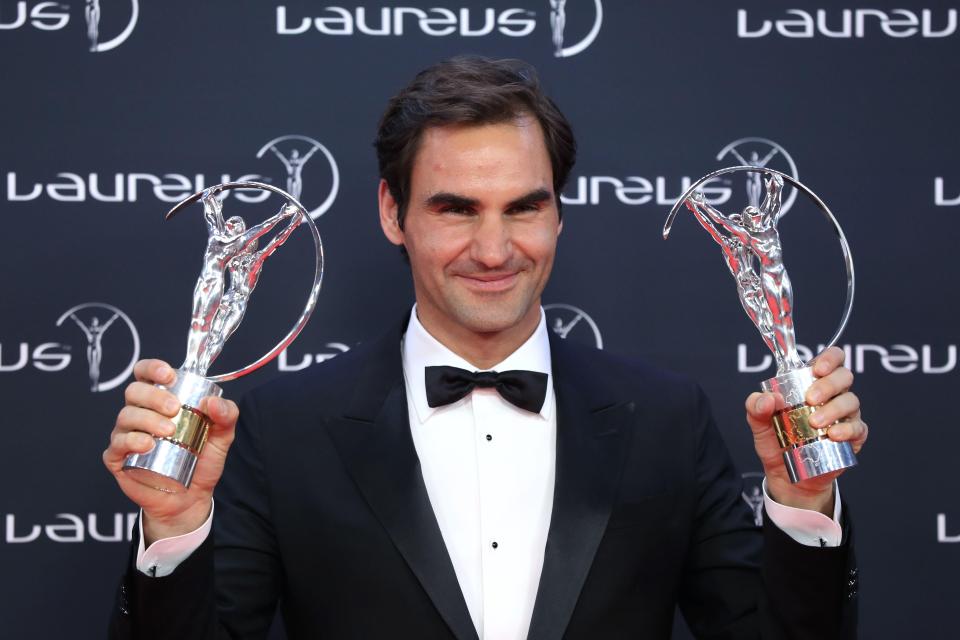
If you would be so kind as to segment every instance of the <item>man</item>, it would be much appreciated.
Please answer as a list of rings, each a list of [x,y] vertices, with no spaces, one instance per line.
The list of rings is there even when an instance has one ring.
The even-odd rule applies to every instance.
[[[150,383],[170,383],[175,373],[164,362],[141,361],[103,459],[124,491],[142,507],[142,537],[123,583],[111,630],[115,637],[167,638],[264,637],[278,602],[291,638],[669,638],[676,603],[697,635],[724,638],[853,636],[853,603],[845,593],[852,559],[848,537],[830,517],[839,509],[832,477],[790,486],[769,421],[778,398],[754,393],[747,401],[747,418],[787,535],[775,526],[758,533],[702,393],[691,382],[551,337],[540,306],[561,229],[559,195],[573,162],[575,145],[569,124],[541,91],[532,68],[516,61],[458,58],[427,69],[389,103],[376,140],[380,166],[379,208],[382,231],[408,255],[417,299],[413,312],[383,337],[301,375],[286,377],[248,395],[240,404],[210,399],[204,407],[215,423],[188,493],[164,494],[138,484],[119,471],[125,454],[150,449],[153,435],[166,436],[178,402]],[[835,438],[862,445],[866,433],[839,349],[821,355],[808,402],[824,405],[815,413]]]

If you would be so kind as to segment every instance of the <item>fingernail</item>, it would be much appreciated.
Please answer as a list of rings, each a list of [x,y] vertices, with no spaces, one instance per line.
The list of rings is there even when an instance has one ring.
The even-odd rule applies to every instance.
[[[173,398],[168,398],[164,403],[164,408],[167,413],[173,413],[179,411],[180,407],[179,401]]]
[[[817,413],[812,414],[808,420],[809,424],[813,426],[818,428],[822,425],[823,419],[821,415]]]
[[[817,405],[821,403],[822,399],[820,393],[816,391],[810,391],[807,396],[808,404]]]
[[[760,396],[762,397],[758,398],[755,404],[755,410],[759,413],[764,412],[765,396]]]
[[[176,428],[176,424],[171,421],[164,425],[163,430],[165,435],[171,435],[175,433]]]

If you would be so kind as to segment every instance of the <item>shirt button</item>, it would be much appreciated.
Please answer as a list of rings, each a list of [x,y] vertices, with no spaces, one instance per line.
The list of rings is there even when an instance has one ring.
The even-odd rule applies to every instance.
[[[499,546],[498,544],[495,540],[491,545],[493,549],[499,548],[497,547]]]
[[[486,436],[486,440],[488,441],[492,441],[492,435],[488,434]]]

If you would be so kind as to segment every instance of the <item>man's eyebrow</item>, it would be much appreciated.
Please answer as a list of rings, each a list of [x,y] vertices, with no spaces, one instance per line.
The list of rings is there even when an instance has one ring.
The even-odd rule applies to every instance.
[[[426,207],[430,208],[449,207],[454,207],[467,209],[474,208],[480,203],[477,199],[471,198],[453,193],[447,192],[438,192],[427,198],[424,203]]]
[[[508,209],[519,208],[531,205],[538,204],[553,198],[553,194],[549,189],[541,188],[530,192],[512,201],[508,205]]]

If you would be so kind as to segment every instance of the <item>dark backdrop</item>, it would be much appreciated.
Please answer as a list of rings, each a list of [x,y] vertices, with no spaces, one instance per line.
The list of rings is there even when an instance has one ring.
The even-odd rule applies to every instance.
[[[0,386],[3,402],[3,495],[0,510],[0,614],[4,638],[100,638],[127,550],[127,516],[134,511],[99,462],[135,356],[156,356],[180,362],[205,237],[199,209],[165,224],[162,215],[172,203],[203,185],[246,176],[287,187],[287,171],[265,144],[287,155],[319,148],[303,167],[302,200],[317,216],[327,251],[327,271],[317,313],[284,359],[227,388],[228,396],[354,346],[405,312],[412,300],[407,268],[379,231],[375,206],[376,166],[371,143],[385,101],[425,65],[461,52],[520,57],[532,62],[579,135],[580,155],[568,188],[557,267],[544,299],[551,321],[579,339],[697,377],[712,398],[724,435],[749,482],[758,470],[742,410],[743,398],[771,373],[760,338],[744,316],[718,249],[687,214],[681,216],[668,243],[659,234],[669,206],[691,179],[737,161],[727,148],[796,174],[830,205],[850,239],[859,275],[855,312],[841,343],[847,346],[872,436],[859,468],[843,476],[841,490],[858,522],[864,638],[956,637],[954,603],[960,536],[952,399],[957,391],[957,221],[960,191],[956,120],[959,40],[957,9],[945,2],[820,3],[569,0],[557,57],[548,0],[506,0],[376,3],[99,0],[99,21],[87,17],[85,4],[0,0],[0,55],[3,91],[0,109],[0,216],[3,244],[0,286]],[[844,284],[839,249],[817,212],[799,198],[780,228],[795,289],[799,341],[813,349],[829,337],[840,314]],[[228,348],[223,367],[250,361],[287,330],[306,295],[310,242],[295,235],[266,269],[247,320]],[[87,326],[119,315],[103,335],[99,378],[91,380],[87,339],[67,311]],[[721,210],[739,210],[748,203],[743,175],[715,184],[710,196]],[[233,194],[225,212],[262,220],[278,203],[244,204]]]

